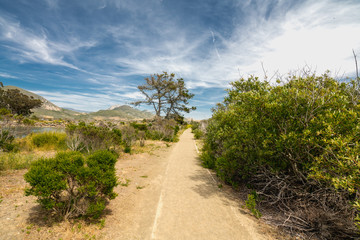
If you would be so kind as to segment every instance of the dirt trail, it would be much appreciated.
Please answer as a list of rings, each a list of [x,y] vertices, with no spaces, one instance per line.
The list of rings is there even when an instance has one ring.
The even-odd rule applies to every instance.
[[[162,184],[162,188],[152,231],[151,239],[248,239],[261,239],[262,237],[255,232],[256,225],[246,216],[242,215],[239,211],[239,204],[233,201],[223,194],[208,171],[200,166],[192,134],[188,130],[181,136],[180,140],[171,153],[165,174],[165,178]]]
[[[118,231],[110,231],[105,235],[114,239],[222,239],[228,240],[233,239],[270,239],[264,235],[258,232],[259,227],[256,220],[242,212],[239,201],[226,194],[224,190],[219,188],[217,182],[208,171],[200,166],[197,152],[193,138],[193,134],[188,129],[180,138],[179,142],[164,156],[152,162],[152,167],[142,165],[140,170],[151,174],[148,186],[141,190],[141,194],[127,201],[131,204],[129,213],[125,213],[128,222],[125,228],[117,227]],[[120,217],[125,214],[120,209],[118,214],[114,213],[114,217]],[[108,230],[117,226],[108,226]]]

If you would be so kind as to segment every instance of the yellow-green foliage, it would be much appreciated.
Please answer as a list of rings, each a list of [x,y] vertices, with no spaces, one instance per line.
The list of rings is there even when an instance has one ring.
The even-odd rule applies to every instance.
[[[18,169],[24,169],[28,168],[33,161],[37,159],[37,157],[35,154],[31,154],[15,153],[9,152],[11,153],[1,153],[0,156],[0,171],[13,169],[17,170]]]
[[[327,186],[348,191],[352,198],[355,207],[360,206],[358,197],[360,193],[360,163],[359,159],[360,145],[360,101],[359,87],[357,81],[340,82],[325,74],[321,76],[311,75],[303,78],[294,76],[289,78],[288,82],[275,85],[252,77],[234,82],[223,103],[217,106],[209,123],[205,140],[204,153],[202,157],[204,165],[215,169],[220,177],[227,182],[233,184],[250,178],[263,168],[297,177],[301,181],[308,179],[313,179]]]
[[[30,137],[32,146],[36,147],[37,148],[45,149],[50,150],[48,149],[59,150],[65,150],[66,148],[66,135],[65,133],[55,132],[45,132],[41,133],[34,133],[29,136]]]
[[[255,191],[251,192],[253,193],[248,194],[248,198],[245,202],[246,206],[256,218],[260,218],[262,216],[260,212],[256,207],[256,202],[258,197]]]
[[[22,120],[23,124],[28,125],[33,125],[31,126],[35,125],[35,121],[31,119],[27,118],[26,118]]]

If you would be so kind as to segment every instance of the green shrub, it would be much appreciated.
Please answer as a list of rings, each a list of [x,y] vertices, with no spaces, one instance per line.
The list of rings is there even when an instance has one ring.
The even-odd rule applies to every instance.
[[[199,129],[197,129],[193,131],[195,139],[201,139],[204,135],[204,133]]]
[[[125,146],[124,151],[126,153],[131,153],[131,146]]]
[[[0,117],[1,117],[0,119],[3,119],[1,118],[5,116],[9,117],[12,117],[11,111],[9,109],[2,107],[0,109]]]
[[[66,219],[84,216],[91,218],[99,218],[105,207],[107,201],[116,197],[116,195],[113,190],[117,183],[115,172],[116,157],[110,152],[106,151],[96,151],[86,159],[78,152],[73,152],[59,153],[55,158],[47,159],[40,159],[32,164],[29,171],[25,174],[24,178],[31,186],[24,191],[27,196],[32,195],[36,196],[41,206],[46,209],[54,212]]]
[[[200,123],[198,122],[192,121],[190,126],[191,126],[192,131],[190,132],[194,133],[194,131],[198,129],[200,125]]]
[[[285,176],[284,179],[291,179],[292,183],[297,183],[303,191],[310,191],[305,194],[278,189],[278,194],[289,194],[289,198],[308,196],[315,187],[305,187],[316,185],[317,189],[325,188],[333,189],[335,195],[346,191],[342,196],[348,202],[352,202],[355,212],[349,211],[346,217],[351,218],[360,210],[360,165],[359,161],[360,143],[360,102],[359,87],[356,81],[339,82],[325,74],[320,76],[311,75],[304,77],[290,76],[287,82],[279,82],[274,84],[251,77],[234,82],[223,102],[214,109],[213,116],[209,121],[204,142],[202,160],[204,165],[215,169],[219,177],[231,184],[242,182],[247,183],[255,178],[257,186],[264,186],[259,189],[267,189],[273,183],[265,184],[270,179],[275,179],[279,176]],[[323,202],[329,203],[328,209],[335,209],[336,200],[330,202],[324,194]],[[338,209],[351,209],[344,206]],[[343,231],[339,227],[336,231]]]
[[[53,132],[44,132],[40,133],[33,133],[31,136],[31,141],[33,145],[39,148],[45,148],[49,149],[50,148],[63,150],[66,149],[66,135],[65,133]]]
[[[147,131],[148,129],[147,125],[144,123],[139,123],[133,122],[129,124],[134,128],[134,129],[142,131]]]
[[[245,202],[246,206],[256,218],[260,218],[262,215],[258,209],[256,208],[256,204],[258,196],[257,195],[255,191],[252,191],[252,193],[248,194],[248,197],[246,201]]]
[[[30,119],[34,121],[39,121],[40,120],[39,117],[33,114],[30,116]]]
[[[202,151],[202,155],[201,153],[200,158],[202,162],[202,166],[206,168],[213,169],[215,168],[215,160],[213,156],[207,151],[203,152]]]
[[[112,130],[118,140],[119,145],[121,143],[122,135],[121,131],[118,129],[115,128],[113,129]]]
[[[26,118],[22,120],[23,124],[28,125],[35,125],[35,121],[28,118]]]
[[[356,174],[360,170],[360,166],[356,164],[360,137],[360,126],[357,122],[360,118],[360,108],[352,93],[352,84],[340,83],[326,75],[318,77],[312,76],[305,78],[291,78],[287,84],[275,86],[252,77],[247,80],[242,79],[232,84],[233,89],[229,90],[229,95],[225,100],[223,105],[218,106],[208,126],[204,149],[210,157],[206,158],[219,164],[209,164],[217,167],[217,171],[231,172],[228,178],[246,178],[255,172],[261,167],[266,166],[276,171],[288,171],[297,177],[307,176],[333,185],[337,187],[342,187],[352,192],[357,189],[356,182],[360,180],[360,175]],[[234,160],[239,164],[231,164]],[[227,169],[230,163],[231,169]]]

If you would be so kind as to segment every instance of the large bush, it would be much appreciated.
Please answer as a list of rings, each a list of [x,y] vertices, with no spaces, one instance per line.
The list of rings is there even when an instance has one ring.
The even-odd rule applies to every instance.
[[[228,183],[235,185],[241,182],[252,183],[254,188],[258,187],[259,193],[263,193],[263,197],[267,196],[266,190],[278,184],[273,202],[279,202],[286,198],[293,198],[296,194],[292,192],[286,197],[288,187],[286,179],[291,179],[292,184],[304,184],[302,191],[308,191],[311,197],[311,191],[329,188],[342,193],[346,200],[340,203],[353,201],[355,207],[359,206],[360,166],[359,158],[360,144],[360,112],[358,87],[356,82],[340,82],[325,74],[321,76],[290,77],[287,82],[279,82],[275,85],[252,77],[234,82],[223,103],[217,106],[208,125],[202,159],[205,166],[215,169],[220,177]],[[333,231],[352,231],[348,225],[340,230],[334,227]],[[349,210],[347,218],[354,218],[354,210],[344,207]],[[282,182],[275,179],[283,175]],[[336,211],[336,207],[328,207],[332,211]],[[321,199],[328,202],[332,204],[331,200]],[[339,211],[339,216],[346,213]]]
[[[97,151],[85,159],[82,154],[78,152],[73,152],[59,153],[55,158],[45,159],[40,159],[32,164],[29,171],[25,175],[25,179],[31,186],[25,190],[26,195],[33,195],[37,197],[41,206],[48,210],[52,211],[66,219],[80,216],[84,216],[92,218],[98,218],[105,208],[107,200],[116,198],[116,194],[113,190],[117,183],[115,172],[116,157],[111,153],[107,151]]]

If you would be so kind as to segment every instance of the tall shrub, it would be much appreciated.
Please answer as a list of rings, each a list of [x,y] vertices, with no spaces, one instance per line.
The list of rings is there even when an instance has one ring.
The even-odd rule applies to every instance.
[[[304,77],[291,76],[286,83],[280,82],[273,84],[251,77],[234,82],[223,102],[215,108],[207,129],[202,159],[205,166],[215,169],[220,177],[230,184],[252,181],[260,175],[264,176],[270,172],[273,176],[290,176],[296,182],[300,184],[321,184],[324,188],[329,187],[342,192],[346,190],[348,202],[352,201],[355,208],[359,207],[360,167],[359,157],[360,147],[360,121],[359,88],[355,81],[340,82],[326,74],[319,76],[311,75]],[[284,190],[278,189],[279,197],[284,194]],[[267,188],[275,183],[270,183],[262,185]]]

